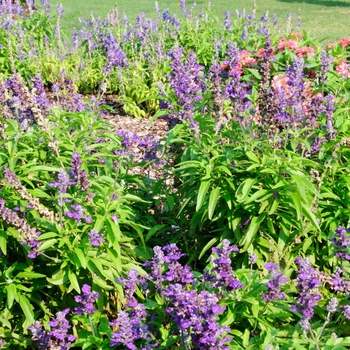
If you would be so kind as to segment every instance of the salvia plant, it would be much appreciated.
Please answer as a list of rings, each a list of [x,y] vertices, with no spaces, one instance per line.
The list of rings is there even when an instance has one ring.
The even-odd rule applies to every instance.
[[[104,18],[81,19],[82,28],[67,39],[60,25],[64,10],[60,5],[52,17],[48,0],[41,0],[39,4],[28,1],[0,1],[0,347],[11,349],[264,349],[339,350],[350,348],[350,293],[349,152],[350,143],[349,118],[350,38],[343,38],[334,43],[322,44],[300,28],[299,18],[288,17],[283,31],[276,16],[257,17],[256,10],[225,14],[222,20],[212,18],[210,4],[197,12],[195,6],[180,0],[180,17],[155,3],[154,17],[141,13],[131,21],[117,6]],[[110,104],[113,100],[134,118],[164,119],[168,127],[164,138],[132,132],[126,128],[115,130],[109,121],[116,112]],[[134,156],[135,146],[144,149],[142,160]]]

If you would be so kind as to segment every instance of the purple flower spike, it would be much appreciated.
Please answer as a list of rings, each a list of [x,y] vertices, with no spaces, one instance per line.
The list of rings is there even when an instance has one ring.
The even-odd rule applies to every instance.
[[[268,293],[262,295],[265,302],[270,302],[274,301],[278,298],[283,300],[286,296],[284,293],[280,292],[280,288],[282,284],[288,281],[289,280],[285,277],[284,277],[279,267],[275,264],[271,262],[268,262],[265,266],[266,269],[270,271],[270,280],[266,285],[268,288]]]
[[[99,296],[99,292],[91,292],[91,288],[88,284],[84,284],[82,288],[83,295],[75,296],[75,301],[80,304],[82,305],[80,306],[75,308],[74,314],[79,315],[84,314],[91,315],[97,312],[93,305],[96,300]]]
[[[319,272],[317,269],[313,268],[309,259],[303,259],[299,257],[295,261],[300,267],[298,278],[299,297],[297,300],[297,305],[291,307],[291,311],[299,311],[302,315],[302,321],[313,317],[314,313],[313,309],[321,298],[320,291],[320,287],[321,283],[318,278],[319,276]]]
[[[231,264],[230,254],[233,252],[238,252],[239,250],[236,246],[231,246],[229,241],[225,238],[222,243],[222,248],[212,248],[213,253],[216,253],[211,255],[211,260],[215,266],[212,269],[204,274],[204,280],[212,283],[214,288],[225,287],[227,291],[230,291],[242,288],[245,286],[234,276],[233,271]]]
[[[98,232],[97,230],[91,230],[88,234],[91,245],[97,247],[101,245],[104,241],[104,240]]]

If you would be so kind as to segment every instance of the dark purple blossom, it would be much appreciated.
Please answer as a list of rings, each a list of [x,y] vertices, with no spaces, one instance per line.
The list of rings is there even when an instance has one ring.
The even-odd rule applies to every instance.
[[[291,311],[297,311],[301,313],[302,317],[302,321],[312,318],[314,314],[313,308],[318,304],[318,302],[321,298],[320,291],[320,287],[321,283],[318,278],[319,278],[319,272],[317,269],[313,268],[309,259],[303,259],[299,257],[294,261],[299,265],[298,284],[299,296],[297,299],[297,305],[291,307]]]
[[[276,300],[277,298],[281,299],[285,299],[286,295],[280,291],[281,285],[289,280],[287,278],[283,276],[282,272],[280,270],[279,266],[271,262],[267,262],[269,263],[266,263],[265,268],[270,271],[270,280],[266,285],[268,288],[268,293],[265,293],[262,295],[265,302],[272,302]]]
[[[179,284],[171,284],[165,289],[163,293],[171,302],[165,312],[169,313],[180,330],[185,331],[190,330],[194,350],[195,349],[202,350],[209,349],[230,349],[224,344],[232,339],[227,338],[223,335],[231,330],[221,326],[216,320],[217,315],[224,311],[225,307],[218,306],[218,299],[215,294],[204,291],[198,293],[193,290],[186,290]]]
[[[75,204],[71,206],[71,208],[72,210],[67,211],[63,214],[66,216],[74,219],[80,224],[82,219],[84,219],[87,223],[91,223],[92,221],[91,217],[88,217],[90,216],[84,214],[85,210],[82,206],[78,204]]]
[[[73,151],[71,163],[71,168],[69,173],[72,179],[76,181],[77,185],[81,185],[80,186],[83,191],[88,190],[91,186],[91,185],[87,177],[87,175],[86,171],[81,169],[82,163],[81,156],[80,158],[80,153],[74,152]]]
[[[350,320],[350,305],[345,305],[342,310],[342,313],[344,317],[348,320]]]
[[[15,227],[19,231],[20,235],[21,244],[24,244],[30,247],[30,252],[28,255],[28,257],[33,259],[39,254],[38,249],[42,243],[36,239],[42,234],[34,228],[30,226],[26,220],[22,218],[15,212],[5,207],[5,200],[0,198],[0,216],[6,223],[11,225]]]
[[[56,313],[56,318],[55,318],[48,322],[48,324],[51,328],[51,331],[49,333],[43,329],[39,321],[36,321],[34,325],[29,328],[33,335],[33,339],[37,344],[39,350],[47,350],[52,349],[69,350],[70,346],[75,339],[75,336],[68,334],[68,332],[71,327],[66,319],[66,315],[71,311],[67,308],[60,312]]]
[[[228,291],[239,289],[245,286],[234,276],[233,271],[230,255],[233,252],[237,252],[240,250],[233,245],[231,246],[229,241],[225,238],[222,242],[222,248],[212,248],[213,254],[211,255],[211,259],[213,266],[209,271],[205,272],[204,276],[204,280],[212,283],[213,288],[224,287]]]
[[[84,284],[82,288],[83,295],[75,296],[75,301],[81,305],[82,306],[76,307],[74,313],[77,315],[85,314],[87,315],[91,315],[97,312],[93,305],[98,297],[99,297],[99,293],[97,292],[92,292],[90,286],[86,284]]]
[[[92,246],[98,247],[99,246],[104,242],[104,240],[98,232],[97,230],[91,230],[88,234],[89,240]]]

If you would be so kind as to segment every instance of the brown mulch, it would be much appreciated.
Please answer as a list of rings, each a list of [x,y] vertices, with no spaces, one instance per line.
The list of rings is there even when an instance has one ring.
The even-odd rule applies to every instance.
[[[166,133],[168,129],[167,121],[162,119],[156,119],[151,122],[151,117],[139,119],[125,114],[120,103],[117,102],[117,96],[108,96],[105,100],[106,104],[113,108],[113,112],[109,111],[101,118],[110,123],[113,131],[128,131],[142,138],[148,136],[152,136],[162,144],[163,144],[166,137]],[[133,161],[135,165],[129,172],[131,174],[138,174],[146,176],[153,179],[159,179],[163,177],[162,165],[166,160],[165,155],[158,152],[157,153],[159,160],[148,166],[137,166],[144,158],[146,149],[140,146],[135,142],[129,151],[133,156]]]

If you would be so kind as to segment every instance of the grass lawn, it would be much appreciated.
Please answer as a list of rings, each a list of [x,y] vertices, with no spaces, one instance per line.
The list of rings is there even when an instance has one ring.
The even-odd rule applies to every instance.
[[[301,13],[301,21],[303,29],[312,31],[313,35],[328,42],[350,35],[350,27],[348,19],[350,15],[350,0],[257,0],[257,12],[259,16],[268,11],[270,15],[276,13],[281,24],[285,27],[285,19],[289,12],[294,12],[294,23],[296,19],[299,8]],[[54,10],[57,5],[61,3],[65,11],[64,17],[62,23],[68,35],[71,35],[73,28],[76,27],[79,29],[79,18],[87,18],[92,10],[96,18],[97,16],[105,17],[117,2],[120,13],[123,8],[131,22],[140,12],[144,12],[151,17],[155,15],[154,4],[155,0],[103,0],[99,1],[93,0],[51,0],[51,5]],[[253,0],[236,0],[232,1],[222,0],[213,0],[211,3],[214,14],[223,21],[225,11],[230,11],[234,13],[237,8],[240,12],[245,8],[249,13],[253,6]],[[163,0],[159,0],[158,3],[161,10],[168,8],[173,12],[180,14],[179,1]],[[196,0],[197,10],[202,6],[207,6],[207,0]],[[193,2],[187,1],[188,5]]]

